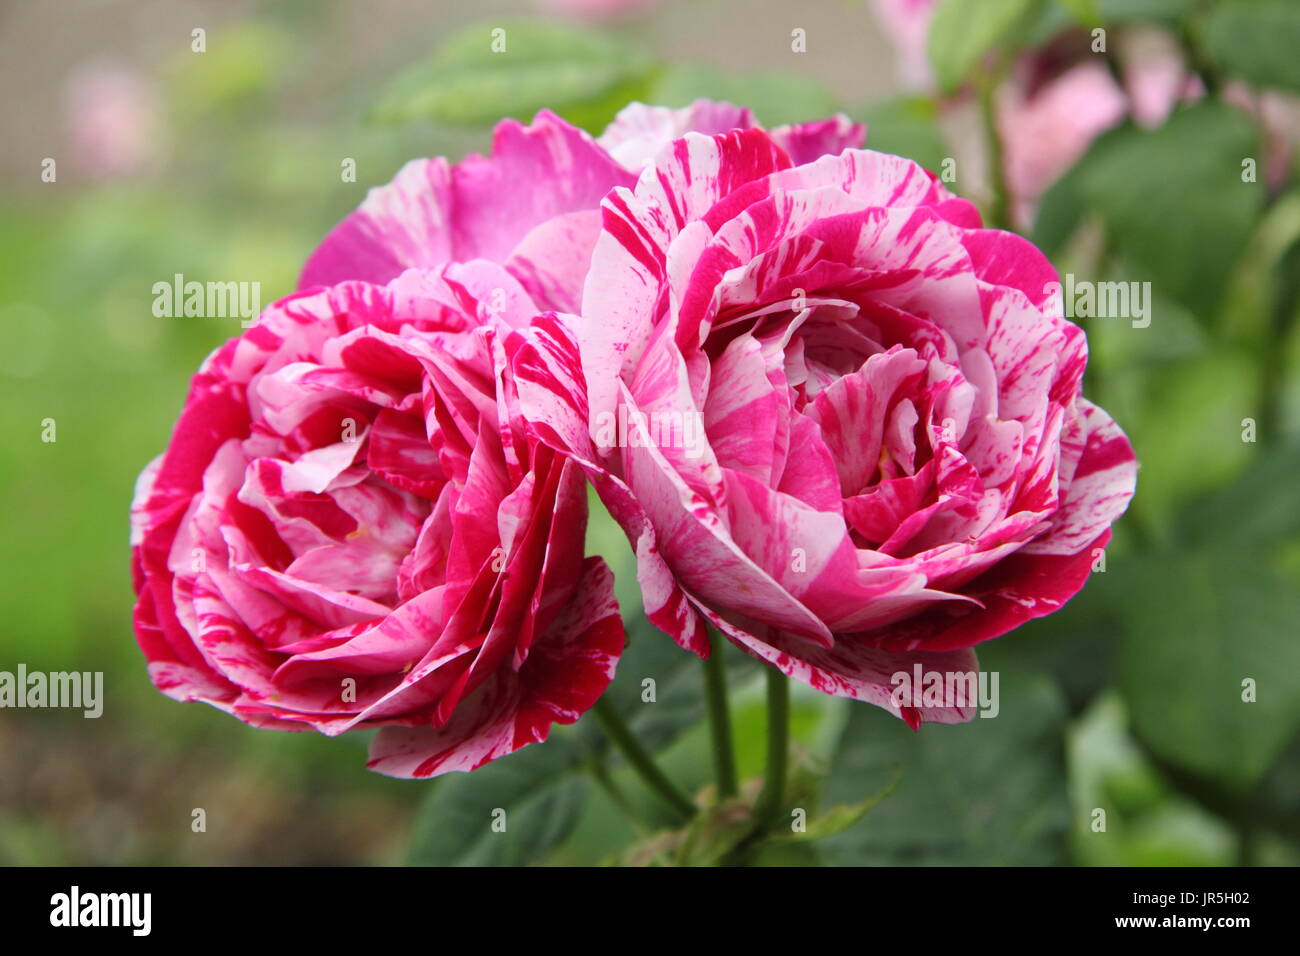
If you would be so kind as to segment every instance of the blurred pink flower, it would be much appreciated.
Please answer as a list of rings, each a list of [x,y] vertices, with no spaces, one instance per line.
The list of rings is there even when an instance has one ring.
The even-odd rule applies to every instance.
[[[1121,58],[1122,87],[1099,56],[1077,59],[1063,68],[1053,47],[1019,61],[1009,84],[999,92],[998,125],[1004,148],[1004,167],[1018,225],[1029,224],[1039,197],[1084,154],[1098,136],[1130,117],[1138,125],[1150,129],[1162,126],[1179,103],[1203,98],[1206,90],[1199,77],[1188,69],[1184,56],[1171,36],[1156,30],[1139,30],[1126,33]],[[1283,95],[1271,91],[1255,95],[1245,84],[1235,82],[1224,85],[1221,99],[1251,115],[1259,125],[1264,144],[1261,178],[1274,189],[1284,182],[1293,147],[1284,132],[1293,124]]]
[[[160,99],[155,85],[135,68],[123,64],[99,62],[82,67],[69,79],[65,92],[65,114],[77,166],[94,178],[111,179],[133,174],[158,163],[163,148]]]
[[[873,11],[880,26],[895,48],[900,79],[908,88],[920,88],[932,85],[932,76],[928,60],[927,45],[930,22],[938,0],[872,0]]]
[[[1030,221],[1037,198],[1085,153],[1095,138],[1123,120],[1127,109],[1127,98],[1101,62],[1083,62],[1033,91],[1024,83],[1013,81],[1000,90],[997,106],[998,131],[1003,141],[1003,169],[1013,204],[1013,215],[1018,224]]]
[[[1138,30],[1126,34],[1123,61],[1123,83],[1129,102],[1129,113],[1138,125],[1151,129],[1163,124],[1179,101],[1203,96],[1204,90],[1197,76],[1187,69],[1184,58],[1172,38],[1157,30]]]
[[[1141,126],[1159,126],[1181,99],[1200,95],[1200,82],[1188,73],[1176,45],[1165,34],[1151,29],[1127,32],[1123,86],[1117,82],[1100,56],[1089,55],[1086,37],[1074,35],[1021,58],[997,98],[997,125],[1003,141],[1004,172],[1017,224],[1028,224],[1039,196],[1085,153],[1097,136],[1131,116]],[[926,47],[930,22],[939,0],[873,0],[875,15],[897,50],[902,83],[911,88],[933,87]]]
[[[1280,190],[1285,183],[1295,149],[1296,130],[1300,128],[1300,98],[1276,91],[1253,91],[1243,83],[1235,82],[1226,85],[1223,90],[1223,99],[1247,112],[1259,123],[1264,151],[1261,163],[1261,177],[1270,190]]]

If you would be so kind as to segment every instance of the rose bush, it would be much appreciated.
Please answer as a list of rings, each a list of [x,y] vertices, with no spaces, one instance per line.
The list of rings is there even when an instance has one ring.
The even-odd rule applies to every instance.
[[[765,131],[750,128],[713,135],[688,134],[663,146],[632,188],[616,187],[602,202],[603,221],[578,313],[537,319],[514,363],[522,407],[548,443],[581,461],[606,504],[635,544],[646,611],[654,623],[696,654],[707,654],[706,621],[750,653],[825,692],[871,701],[911,722],[967,720],[971,707],[900,708],[891,698],[891,675],[921,664],[927,672],[969,671],[977,666],[971,646],[1056,609],[1078,591],[1134,490],[1136,466],[1129,443],[1106,413],[1079,396],[1087,351],[1082,331],[1063,318],[1054,269],[1031,244],[1009,233],[983,229],[975,209],[907,159],[851,148],[800,165]]]
[[[355,281],[298,293],[271,306],[248,332],[217,350],[198,371],[167,451],[141,474],[133,507],[136,631],[155,685],[172,698],[207,702],[254,726],[337,734],[356,728],[383,727],[372,743],[369,766],[386,774],[413,778],[472,768],[547,736],[552,722],[573,723],[604,691],[624,642],[609,570],[599,558],[582,559],[587,498],[577,466],[530,438],[505,369],[535,306],[499,265],[476,261],[433,272],[410,271],[384,286]],[[503,288],[510,291],[498,313],[489,299]]]

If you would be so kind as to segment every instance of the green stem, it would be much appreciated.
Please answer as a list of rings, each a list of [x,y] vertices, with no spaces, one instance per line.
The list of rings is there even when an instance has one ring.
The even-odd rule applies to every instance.
[[[789,747],[789,679],[773,666],[766,668],[767,688],[767,763],[764,783],[756,804],[755,815],[758,825],[763,828],[774,826],[786,789]]]
[[[998,229],[1010,229],[1010,196],[1006,178],[1003,146],[997,124],[996,107],[996,96],[997,82],[991,77],[983,85],[980,91],[980,105],[986,141],[988,173],[992,194],[987,217],[987,226]]]
[[[611,777],[602,756],[598,755],[588,763],[589,772],[596,783],[625,817],[636,832],[643,836],[649,832],[650,828],[623,791]]]
[[[709,657],[704,660],[705,689],[714,760],[719,796],[723,798],[736,795],[738,786],[727,697],[727,691],[724,656],[725,641],[715,632],[710,634],[711,648]]]
[[[592,710],[605,733],[647,785],[658,795],[685,821],[695,815],[695,805],[669,779],[656,764],[606,697],[598,699]]]

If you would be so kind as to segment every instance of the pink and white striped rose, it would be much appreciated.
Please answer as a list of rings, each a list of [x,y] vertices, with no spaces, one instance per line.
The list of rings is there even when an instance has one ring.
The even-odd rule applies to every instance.
[[[631,188],[617,187],[602,202],[602,224],[578,313],[537,318],[514,362],[522,408],[548,444],[578,459],[635,546],[647,614],[682,646],[706,655],[708,622],[750,653],[824,692],[870,701],[916,724],[968,720],[971,707],[901,708],[891,700],[891,676],[901,671],[970,671],[978,666],[971,646],[1061,607],[1080,587],[1134,490],[1136,466],[1129,443],[1108,415],[1079,395],[1087,351],[1083,335],[1047,291],[1057,274],[1034,246],[1012,234],[982,228],[976,210],[907,159],[854,148],[799,164],[766,132],[751,128],[712,135],[688,134],[663,148]],[[694,449],[641,432],[611,444],[608,424],[624,421],[700,422],[707,440]]]
[[[132,511],[137,635],[156,687],[178,701],[204,701],[256,727],[337,734],[354,729],[383,727],[372,743],[369,766],[386,774],[412,778],[470,769],[547,736],[552,722],[573,723],[606,688],[624,642],[609,569],[597,558],[583,559],[586,504],[584,478],[576,465],[530,437],[506,369],[536,306],[500,266],[480,260],[434,272],[409,271],[385,286],[354,281],[298,293],[271,305],[252,328],[216,351],[198,371],[168,449],[141,474]],[[487,308],[501,287],[509,291],[500,313]]]

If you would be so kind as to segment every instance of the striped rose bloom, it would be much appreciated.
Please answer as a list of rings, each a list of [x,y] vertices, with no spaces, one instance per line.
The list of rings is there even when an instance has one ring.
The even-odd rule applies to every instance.
[[[680,137],[660,149],[632,187],[616,187],[602,202],[602,226],[578,310],[537,319],[515,364],[523,410],[551,446],[578,459],[635,546],[646,609],[652,621],[688,649],[707,655],[709,623],[746,651],[822,691],[877,703],[911,723],[968,720],[974,709],[946,699],[934,707],[901,706],[890,698],[899,672],[970,672],[978,667],[972,646],[1059,608],[1081,588],[1134,490],[1136,465],[1130,445],[1110,417],[1079,394],[1087,354],[1083,332],[1063,317],[1054,269],[1030,243],[1012,234],[982,228],[977,211],[907,159],[855,148],[801,162],[765,131],[751,129]]]
[[[599,558],[583,559],[586,501],[583,474],[572,462],[530,437],[512,385],[502,374],[534,307],[521,292],[499,316],[480,306],[511,279],[496,265],[481,261],[425,273],[412,270],[384,287],[356,281],[294,295],[271,306],[249,331],[214,352],[196,375],[171,443],[140,477],[132,514],[137,636],[156,687],[177,700],[206,702],[256,727],[336,733],[381,727],[371,746],[370,767],[391,776],[420,777],[475,767],[547,736],[552,722],[572,723],[604,692],[624,643],[610,572]]]

